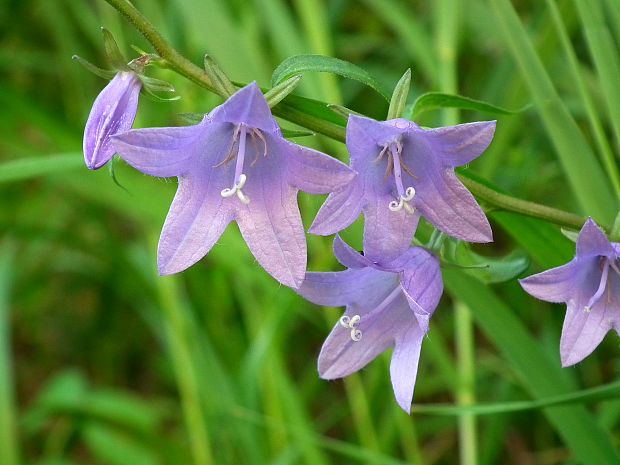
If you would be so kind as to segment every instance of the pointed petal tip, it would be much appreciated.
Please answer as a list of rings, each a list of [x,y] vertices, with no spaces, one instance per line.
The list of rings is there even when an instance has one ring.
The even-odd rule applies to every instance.
[[[409,415],[411,415],[411,405],[412,401],[410,400],[396,399],[396,401],[399,406],[403,411]]]

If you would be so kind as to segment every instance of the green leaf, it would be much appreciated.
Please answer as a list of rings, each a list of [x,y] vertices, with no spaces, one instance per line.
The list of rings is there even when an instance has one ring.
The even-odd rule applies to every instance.
[[[370,87],[383,96],[389,103],[391,93],[385,86],[378,81],[365,70],[349,62],[336,58],[319,55],[298,55],[285,59],[274,71],[272,77],[272,87],[295,75],[306,72],[325,72],[339,75],[346,78],[358,81]]]
[[[146,444],[142,444],[134,438],[108,427],[92,422],[88,422],[83,429],[84,439],[94,457],[103,463],[114,465],[156,465],[162,463],[155,454]]]
[[[292,138],[304,137],[313,136],[316,134],[312,132],[304,130],[295,130],[283,128],[281,128],[282,134],[284,137],[289,139]]]
[[[486,102],[458,95],[449,94],[438,92],[429,92],[419,96],[413,104],[411,118],[415,120],[420,114],[433,110],[445,108],[456,108],[466,110],[470,110],[497,115],[509,115],[518,113],[526,110],[532,106],[528,105],[516,110],[511,110],[496,106]]]
[[[451,243],[453,249],[452,251],[455,263],[468,267],[473,267],[462,271],[474,277],[487,284],[503,282],[511,280],[517,277],[527,269],[529,265],[529,258],[523,252],[516,250],[502,257],[486,257],[475,253],[465,242]]]
[[[561,371],[559,359],[551,360],[539,343],[531,335],[513,310],[497,297],[490,287],[457,270],[444,269],[443,275],[446,287],[450,294],[470,307],[478,325],[499,350],[518,376],[522,384],[534,398],[544,398],[570,394],[573,388]],[[587,465],[605,465],[613,463],[620,463],[620,456],[609,437],[585,407],[577,405],[564,405],[544,408],[543,412],[575,456],[578,462]]]

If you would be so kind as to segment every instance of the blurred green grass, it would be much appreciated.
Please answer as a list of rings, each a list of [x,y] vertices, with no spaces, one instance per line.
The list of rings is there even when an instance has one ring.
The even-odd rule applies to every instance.
[[[127,53],[131,44],[150,50],[142,38],[104,1],[7,0],[0,5],[0,158],[19,170],[0,174],[2,241],[10,241],[16,252],[3,271],[11,283],[7,308],[10,364],[0,383],[16,396],[0,414],[3,419],[15,412],[20,463],[117,465],[201,463],[284,464],[451,464],[459,462],[459,425],[454,417],[403,414],[392,399],[386,354],[360,373],[342,382],[321,382],[316,373],[316,355],[338,311],[318,309],[273,281],[257,266],[233,224],[207,258],[179,276],[158,279],[155,272],[156,239],[177,183],[146,177],[118,162],[116,175],[129,192],[119,189],[104,170],[89,173],[80,163],[82,129],[92,102],[104,83],[70,60],[73,53],[103,64],[99,26],[109,28]],[[414,71],[410,101],[425,91],[451,91],[513,109],[534,102],[537,109],[499,119],[497,136],[490,149],[469,168],[517,196],[584,214],[596,212],[608,222],[618,206],[606,176],[599,182],[583,171],[579,162],[601,167],[607,151],[618,161],[617,102],[609,86],[615,75],[613,63],[604,69],[593,51],[617,57],[620,38],[620,11],[614,0],[596,0],[592,18],[583,14],[573,1],[554,1],[569,43],[563,42],[553,10],[545,2],[513,1],[522,22],[510,23],[508,1],[429,2],[354,0],[232,0],[135,1],[135,5],[187,56],[199,64],[204,53],[212,54],[235,80],[269,84],[271,72],[285,57],[303,52],[333,55],[359,65],[391,87],[408,66]],[[538,410],[478,418],[478,448],[474,463],[557,464],[581,463],[567,438],[557,431],[562,419]],[[415,403],[455,402],[460,386],[454,332],[454,296],[445,296],[425,342],[415,395]],[[531,399],[546,393],[528,386],[526,370],[509,358],[484,324],[477,323],[475,335],[475,397],[487,403]],[[559,264],[571,257],[572,245],[555,228],[503,212],[492,213],[496,243],[479,251],[496,255],[520,246],[532,256],[535,270]],[[497,295],[535,338],[537,353],[559,368],[558,344],[563,310],[530,299],[514,282],[487,288],[484,299],[466,301],[474,316]],[[359,84],[332,76],[307,74],[299,90],[302,95],[340,104],[380,119],[387,109],[380,97]],[[183,124],[176,114],[210,110],[219,100],[172,73],[160,70],[156,76],[171,81],[183,99],[166,104],[142,99],[136,126]],[[617,378],[618,338],[612,334],[585,363],[556,373],[570,389],[593,387]],[[620,401],[606,400],[579,414],[596,422],[617,448]],[[308,236],[310,270],[334,269],[330,239]],[[456,117],[463,122],[486,118],[478,113],[427,113],[420,123],[434,127]],[[347,159],[344,145],[318,137],[298,140]],[[323,199],[300,195],[305,225],[309,224]],[[359,222],[343,235],[358,247],[362,241]],[[524,42],[530,42],[538,57],[533,59]],[[39,166],[23,160],[41,156]],[[567,60],[567,50],[575,55],[576,65]],[[583,146],[591,155],[573,152]]]

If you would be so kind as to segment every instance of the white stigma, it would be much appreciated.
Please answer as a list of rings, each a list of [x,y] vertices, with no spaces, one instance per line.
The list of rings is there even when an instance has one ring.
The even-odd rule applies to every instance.
[[[415,212],[415,208],[408,203],[416,196],[416,192],[413,186],[406,188],[405,195],[400,195],[398,200],[390,201],[388,207],[391,211],[395,212],[399,211],[404,208],[408,213],[412,214]]]
[[[250,200],[248,196],[242,192],[241,188],[242,189],[246,183],[247,177],[246,175],[242,173],[239,176],[238,182],[234,184],[232,188],[226,188],[221,191],[221,196],[225,198],[231,197],[236,194],[240,201],[246,205],[250,203]]]
[[[345,315],[341,317],[339,321],[341,326],[351,330],[350,336],[353,341],[356,342],[360,341],[362,338],[362,333],[357,327],[361,319],[360,315],[356,315],[349,317]]]

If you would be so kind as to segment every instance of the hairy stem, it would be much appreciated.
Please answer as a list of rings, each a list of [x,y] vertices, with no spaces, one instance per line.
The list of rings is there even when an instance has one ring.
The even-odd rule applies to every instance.
[[[206,72],[183,56],[167,42],[150,21],[131,4],[126,0],[104,0],[126,17],[154,48],[160,56],[166,60],[170,68],[208,90],[219,95]],[[460,173],[459,177],[473,194],[495,207],[537,218],[563,226],[578,229],[584,224],[585,218],[574,214],[535,203],[522,200],[503,194],[472,179],[468,175]],[[341,126],[305,112],[286,99],[272,109],[274,114],[296,124],[341,142],[345,142],[345,128]]]

